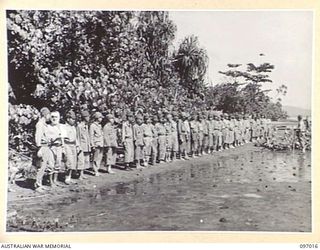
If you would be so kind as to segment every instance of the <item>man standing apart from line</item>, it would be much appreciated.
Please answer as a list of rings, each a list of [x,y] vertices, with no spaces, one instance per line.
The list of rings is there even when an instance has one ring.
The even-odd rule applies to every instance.
[[[48,128],[48,122],[50,121],[51,115],[50,117],[50,112],[48,108],[45,107],[40,110],[40,114],[41,116],[39,120],[36,125],[35,138],[35,142],[38,149],[37,156],[39,159],[40,165],[40,169],[38,170],[36,179],[35,186],[36,191],[42,192],[46,190],[45,189],[42,184],[43,178],[46,171],[48,171],[50,175],[51,173],[52,175],[51,171],[53,171],[54,165],[54,158],[53,153],[50,149],[49,147]]]
[[[99,112],[95,112],[93,116],[93,123],[89,126],[90,138],[91,150],[93,153],[93,167],[95,176],[99,176],[99,169],[101,168],[101,164],[103,156],[103,131],[101,123],[103,118],[102,114]]]

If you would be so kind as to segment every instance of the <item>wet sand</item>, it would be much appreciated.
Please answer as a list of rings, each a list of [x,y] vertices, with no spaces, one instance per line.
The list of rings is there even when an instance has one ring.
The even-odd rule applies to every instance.
[[[238,148],[216,153],[185,161],[180,160],[173,162],[150,167],[142,170],[126,171],[115,169],[116,175],[104,174],[98,177],[88,176],[89,178],[67,187],[52,189],[46,194],[40,194],[25,188],[14,186],[15,192],[8,192],[8,210],[7,231],[156,231],[173,230],[190,231],[194,230],[205,231],[264,231],[287,232],[311,232],[311,156],[310,151],[305,155],[298,151],[292,152],[273,152],[267,149],[254,147],[251,143]]]

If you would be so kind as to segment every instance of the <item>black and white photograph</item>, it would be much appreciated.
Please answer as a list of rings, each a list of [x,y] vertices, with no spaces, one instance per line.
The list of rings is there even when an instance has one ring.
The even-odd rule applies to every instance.
[[[312,201],[312,96],[314,31],[312,10],[76,10],[6,9],[6,27],[8,151],[6,210],[6,233],[35,232],[121,232],[178,231],[311,233],[313,229]]]

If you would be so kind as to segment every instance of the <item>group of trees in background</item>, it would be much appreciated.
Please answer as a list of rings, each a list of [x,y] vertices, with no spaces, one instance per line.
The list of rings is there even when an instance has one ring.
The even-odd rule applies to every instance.
[[[164,11],[51,11],[29,10],[13,11],[9,10],[7,14],[9,101],[9,116],[10,128],[15,127],[10,138],[17,138],[17,131],[26,131],[26,127],[34,125],[38,109],[44,106],[64,112],[68,109],[80,110],[84,108],[106,112],[122,113],[127,109],[155,112],[160,109],[185,110],[190,112],[196,109],[214,109],[226,112],[255,113],[263,112],[276,119],[284,116],[280,101],[273,103],[262,88],[263,83],[270,81],[268,74],[274,67],[267,63],[257,66],[249,63],[246,71],[237,70],[239,65],[229,64],[227,72],[222,72],[230,81],[210,87],[205,83],[205,77],[208,66],[208,57],[205,49],[201,48],[197,36],[189,36],[182,40],[177,49],[173,45],[177,28],[169,17],[169,13]]]

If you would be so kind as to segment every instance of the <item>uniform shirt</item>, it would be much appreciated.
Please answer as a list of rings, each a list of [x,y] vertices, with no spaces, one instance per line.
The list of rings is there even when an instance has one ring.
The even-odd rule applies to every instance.
[[[57,146],[61,146],[63,143],[62,137],[63,138],[65,134],[65,132],[62,124],[58,124],[56,125],[49,125],[48,128],[47,133],[48,139],[51,144],[52,145]]]
[[[199,122],[198,122],[194,120],[193,120],[189,122],[190,126],[191,133],[198,133],[199,131]]]
[[[153,137],[153,125],[149,123],[145,124],[142,125],[143,132],[143,136],[146,137]]]
[[[104,147],[118,147],[117,138],[117,127],[113,124],[109,123],[105,123],[107,124],[103,127],[103,137]]]
[[[64,139],[67,144],[69,144],[67,143],[73,144],[78,146],[79,144],[78,135],[77,137],[76,127],[69,124],[65,124],[64,127],[64,128],[66,135]]]
[[[44,144],[48,143],[48,139],[47,134],[48,126],[44,119],[42,118],[37,122],[36,126],[35,137],[36,146],[39,147],[43,144]]]
[[[208,134],[212,134],[214,131],[215,126],[213,125],[215,125],[215,121],[213,120],[208,120],[207,122]]]
[[[158,136],[158,132],[155,125],[153,124],[149,124],[151,125],[151,129],[153,138],[157,138]]]
[[[127,139],[133,139],[133,131],[132,124],[127,121],[123,123],[122,128],[122,137],[123,141]]]
[[[173,119],[171,122],[170,120],[171,126],[171,130],[173,135],[176,136],[178,135],[178,130],[177,121],[176,123]]]
[[[89,129],[88,125],[84,122],[80,122],[77,127],[76,129],[77,131],[77,136],[79,139],[80,148],[81,148],[83,152],[90,152],[90,138]]]
[[[144,145],[143,140],[143,125],[141,125],[137,124],[133,125],[133,138],[135,142],[135,143],[137,146],[141,146]]]
[[[91,147],[103,147],[103,132],[102,125],[97,122],[93,122],[90,126],[89,130],[90,134],[90,141]]]
[[[166,135],[172,135],[172,127],[171,122],[166,122],[164,125],[164,126],[166,130]]]
[[[158,136],[166,135],[166,129],[164,125],[165,124],[160,123],[156,123],[155,128],[157,130],[158,134]]]

